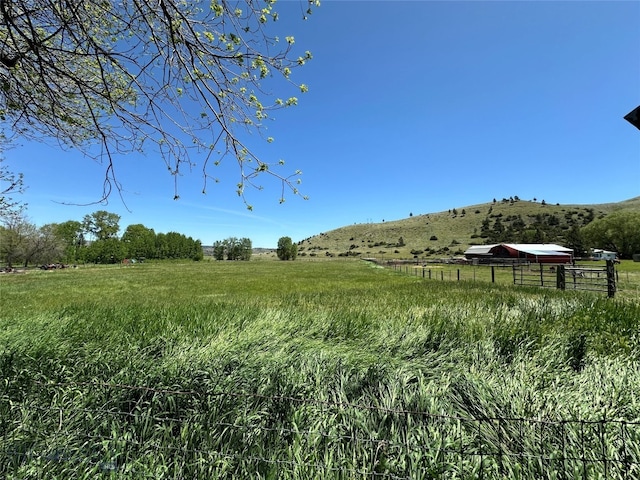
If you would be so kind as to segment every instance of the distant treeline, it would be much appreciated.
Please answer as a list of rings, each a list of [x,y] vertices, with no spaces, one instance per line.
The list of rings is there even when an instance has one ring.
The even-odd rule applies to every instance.
[[[98,210],[90,215],[86,215],[82,222],[73,220],[60,223],[51,223],[38,227],[30,223],[23,217],[15,217],[0,227],[0,259],[7,267],[37,265],[55,263],[98,263],[102,264],[119,263],[126,259],[135,259],[141,261],[147,259],[191,259],[197,261],[203,259],[203,249],[200,241],[176,232],[157,233],[152,229],[140,224],[129,225],[121,236],[118,236],[120,215]]]

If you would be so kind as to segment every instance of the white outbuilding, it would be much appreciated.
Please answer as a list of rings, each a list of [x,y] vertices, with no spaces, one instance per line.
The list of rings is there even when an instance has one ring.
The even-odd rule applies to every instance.
[[[618,256],[617,257],[617,252],[609,251],[601,249],[593,249],[591,258],[594,260],[613,260],[613,261],[617,260]]]

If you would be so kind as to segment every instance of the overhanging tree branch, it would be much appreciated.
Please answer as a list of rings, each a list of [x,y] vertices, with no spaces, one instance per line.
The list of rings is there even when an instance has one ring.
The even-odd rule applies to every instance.
[[[85,154],[106,164],[104,199],[110,195],[112,186],[122,190],[113,173],[115,156],[132,152],[159,152],[169,172],[177,178],[183,167],[201,166],[206,192],[208,178],[215,178],[209,170],[229,156],[235,157],[239,167],[238,194],[244,199],[245,186],[260,188],[256,178],[264,174],[272,176],[296,194],[300,171],[291,175],[278,174],[272,164],[258,160],[239,135],[245,129],[261,131],[263,122],[273,110],[295,105],[298,98],[280,99],[263,88],[263,83],[306,91],[306,86],[291,82],[292,70],[306,63],[312,57],[309,52],[294,56],[294,38],[288,36],[283,43],[272,33],[272,24],[277,18],[273,0],[214,0],[210,2],[185,2],[177,0],[128,0],[96,2],[74,2],[67,0],[0,0],[0,114],[14,134],[29,139],[54,138],[61,144],[81,149]],[[312,6],[318,4],[317,0],[299,0]]]

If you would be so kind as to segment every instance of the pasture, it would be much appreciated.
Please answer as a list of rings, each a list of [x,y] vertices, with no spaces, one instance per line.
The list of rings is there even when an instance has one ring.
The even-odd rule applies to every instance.
[[[640,302],[634,294],[608,299],[601,294],[536,289],[475,281],[446,282],[430,281],[363,262],[343,261],[155,263],[32,272],[0,276],[0,426],[0,475],[7,479],[56,478],[178,479],[185,478],[395,479],[436,478],[632,478],[640,476]]]

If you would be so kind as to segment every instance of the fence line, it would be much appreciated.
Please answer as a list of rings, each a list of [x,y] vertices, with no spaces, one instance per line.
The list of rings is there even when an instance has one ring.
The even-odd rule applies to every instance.
[[[538,269],[526,269],[513,265],[513,283],[517,285],[556,288],[562,290],[577,290],[601,292],[607,293],[608,297],[613,297],[616,291],[617,275],[612,261],[607,261],[606,267],[554,265],[539,264]]]
[[[506,264],[484,265],[481,267],[474,265],[472,270],[458,267],[454,270],[450,268],[444,268],[444,265],[438,265],[433,263],[425,264],[418,264],[406,262],[393,262],[386,265],[398,272],[428,279],[456,281],[484,281],[494,283],[496,282],[496,269],[504,271],[512,268],[512,264]],[[455,264],[444,264],[447,266],[452,266]],[[482,275],[477,273],[482,271]]]
[[[569,265],[519,263],[515,262],[507,263],[475,265],[464,267],[456,267],[454,262],[438,265],[432,263],[417,263],[413,261],[389,261],[384,264],[398,272],[431,280],[468,281],[483,281],[496,283],[496,273],[507,269],[511,270],[512,285],[552,288],[564,290],[577,290],[607,293],[608,297],[613,297],[618,289],[618,279],[619,275],[612,262],[607,262],[607,266]],[[378,263],[377,259],[364,259],[370,261]],[[483,274],[476,274],[479,270]]]
[[[21,402],[0,393],[0,442],[0,473],[7,478],[31,478],[23,472],[46,472],[48,476],[77,477],[108,474],[110,478],[152,478],[150,472],[165,472],[155,478],[233,478],[259,472],[255,477],[294,478],[369,478],[392,479],[437,478],[512,478],[588,478],[621,479],[640,477],[640,422],[621,419],[567,419],[447,415],[404,406],[394,407],[306,398],[292,395],[271,395],[238,391],[200,391],[105,383],[35,383],[33,395],[40,403],[25,395]]]

